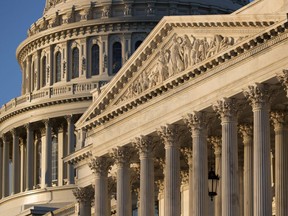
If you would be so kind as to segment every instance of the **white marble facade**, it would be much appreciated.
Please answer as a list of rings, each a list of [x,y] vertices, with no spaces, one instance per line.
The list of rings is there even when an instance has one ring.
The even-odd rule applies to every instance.
[[[206,14],[229,13],[248,2],[223,0],[217,7],[211,1],[209,10],[197,2],[181,1],[167,4],[166,1],[124,2],[80,1],[47,1],[43,18],[39,19],[28,31],[29,36],[18,48],[17,57],[23,71],[22,96],[4,105],[0,111],[0,126],[1,136],[0,155],[1,193],[0,206],[4,213],[27,215],[52,210],[54,215],[68,214],[72,215],[165,216],[257,216],[288,216],[287,159],[287,113],[288,63],[287,58],[288,0],[279,0],[271,5],[271,0],[256,0],[229,15],[201,15]],[[212,202],[208,196],[208,172],[212,167],[220,177],[217,193]],[[179,15],[165,17],[153,28],[163,15]],[[194,14],[194,16],[179,16],[184,14]]]

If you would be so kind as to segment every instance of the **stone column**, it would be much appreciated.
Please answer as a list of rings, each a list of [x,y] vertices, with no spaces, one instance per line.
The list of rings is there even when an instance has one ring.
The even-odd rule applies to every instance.
[[[44,121],[45,127],[44,132],[42,129],[42,158],[41,177],[41,188],[51,187],[52,183],[52,140],[51,123],[49,119],[45,120]]]
[[[179,135],[179,131],[176,125],[167,125],[163,126],[157,131],[164,143],[165,147],[165,167],[164,196],[165,216],[180,216],[181,212],[180,191],[180,147],[179,143],[177,139]]]
[[[78,188],[73,190],[73,194],[78,201],[79,203],[79,216],[90,216],[91,214],[91,203],[94,198],[94,190],[92,186],[88,186],[84,188]],[[97,215],[96,213],[95,215]],[[105,216],[104,214],[103,216]]]
[[[287,183],[288,179],[288,156],[287,158],[288,152],[288,130],[287,125],[285,125],[285,114],[282,112],[272,112],[271,117],[274,128],[275,134],[275,188],[276,210],[276,216],[288,216],[288,187]]]
[[[95,216],[106,216],[110,215],[110,212],[108,212],[108,171],[110,170],[112,163],[111,159],[103,156],[101,157],[97,157],[93,158],[89,164],[89,166],[95,175],[95,205]]]
[[[0,145],[0,200],[2,196],[2,192],[3,178],[3,141],[1,138]]]
[[[238,172],[238,153],[237,134],[237,130],[236,107],[233,99],[224,98],[224,99],[218,101],[213,107],[216,112],[220,115],[222,128],[222,182],[222,216],[239,216],[239,195]]]
[[[3,171],[2,178],[2,198],[9,196],[9,180],[10,182],[9,175],[9,146],[8,139],[6,134],[4,134],[2,138],[3,140],[3,168],[2,173]]]
[[[240,125],[239,130],[240,134],[242,135],[244,148],[244,178],[244,215],[247,216],[253,216],[253,130],[252,125]]]
[[[12,194],[19,193],[20,191],[20,175],[19,177],[20,172],[19,149],[19,139],[18,132],[15,128],[11,131],[13,143],[12,161],[12,171],[11,169],[12,175]]]
[[[189,148],[183,148],[185,149],[181,150],[185,157],[188,164],[189,170],[188,184],[189,192],[189,207],[188,214],[189,216],[193,216],[193,202],[192,204],[193,190],[193,159],[192,150]]]
[[[20,191],[23,192],[24,192],[26,187],[25,180],[26,176],[25,167],[26,169],[25,164],[25,150],[24,141],[25,140],[21,139],[20,150]]]
[[[155,208],[154,197],[154,169],[153,150],[154,146],[153,145],[152,138],[148,136],[141,136],[140,138],[136,138],[135,140],[135,144],[138,150],[139,150],[140,160],[140,214],[138,215],[145,216],[149,216],[154,215]]]
[[[34,165],[33,167],[34,161],[34,133],[31,127],[31,125],[29,122],[26,126],[25,124],[26,129],[27,139],[26,151],[27,155],[26,156],[27,160],[26,169],[26,190],[32,190],[33,188],[33,171]]]
[[[75,145],[74,130],[75,128],[73,120],[73,116],[71,115],[67,116],[66,117],[67,122],[67,126],[68,144],[68,150],[67,154],[69,155],[73,153],[75,149]],[[74,168],[72,164],[67,164],[67,184],[74,184]]]
[[[254,216],[272,216],[272,200],[271,193],[272,195],[271,184],[271,171],[270,167],[271,163],[270,158],[270,135],[269,112],[270,108],[268,90],[267,86],[263,84],[256,84],[251,86],[246,90],[245,89],[244,94],[251,104],[253,112],[254,120],[253,119],[254,126],[253,155],[254,167],[253,165],[254,191],[254,201],[253,199],[254,207]]]
[[[215,173],[220,177],[217,190],[216,192],[217,194],[214,199],[215,199],[214,206],[215,216],[222,216],[222,189],[221,185],[222,179],[221,180],[222,170],[222,147],[221,138],[219,137],[213,136],[209,138],[209,142],[213,145],[215,158]]]
[[[193,212],[192,216],[202,216],[208,214],[208,171],[207,148],[207,138],[206,123],[205,114],[201,112],[195,112],[188,115],[185,120],[190,130],[192,135],[193,147],[192,146],[193,152],[193,163],[192,161],[193,167],[193,184],[192,188],[193,194],[192,198]]]
[[[125,147],[120,147],[113,149],[113,157],[115,158],[117,167],[117,216],[131,216],[132,212],[131,199],[130,176],[130,159],[131,155],[128,148],[124,146]]]

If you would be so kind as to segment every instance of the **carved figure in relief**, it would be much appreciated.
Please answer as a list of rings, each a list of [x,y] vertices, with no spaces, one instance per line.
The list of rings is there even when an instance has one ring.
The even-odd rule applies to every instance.
[[[173,43],[171,49],[171,65],[172,63],[173,74],[177,73],[178,71],[180,72],[184,70],[183,56],[181,50],[181,45],[183,41],[181,37],[178,37],[178,39],[176,35],[173,38]]]
[[[121,101],[129,99],[142,93],[148,89],[152,88],[157,85],[162,83],[169,78],[177,73],[181,72],[186,69],[208,58],[233,45],[235,41],[233,37],[224,37],[221,35],[215,35],[211,38],[204,37],[203,39],[197,38],[192,34],[190,38],[187,34],[182,37],[175,35],[172,38],[172,44],[170,47],[160,51],[155,65],[150,68],[142,72],[139,76],[127,90],[124,96],[119,100]]]

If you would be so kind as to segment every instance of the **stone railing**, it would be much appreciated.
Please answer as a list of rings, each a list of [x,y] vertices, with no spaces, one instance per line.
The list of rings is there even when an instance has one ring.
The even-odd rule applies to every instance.
[[[86,94],[91,94],[90,92],[94,89],[96,89],[100,87],[98,82],[88,82],[90,83],[85,83],[71,84],[66,86],[52,87],[47,87],[49,88],[39,90],[13,99],[7,103],[2,106],[0,110],[0,115],[14,108],[20,107],[26,105],[29,103],[45,99],[53,98],[57,98],[81,95]]]

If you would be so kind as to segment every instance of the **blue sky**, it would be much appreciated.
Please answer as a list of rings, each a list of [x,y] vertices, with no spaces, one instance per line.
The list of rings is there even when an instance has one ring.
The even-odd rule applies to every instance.
[[[0,17],[0,25],[1,29],[0,38],[0,100],[0,106],[9,101],[13,98],[21,95],[21,72],[16,59],[15,54],[17,46],[26,38],[26,34],[28,29],[32,23],[42,16],[43,11],[45,3],[45,0],[0,0],[0,6],[1,10]]]
[[[6,103],[12,99],[21,95],[21,72],[15,56],[16,49],[19,44],[26,38],[27,31],[31,24],[41,17],[42,15],[45,3],[45,0],[0,0],[0,6],[1,10],[0,17],[0,25],[1,29],[0,38],[0,94],[0,106]]]

